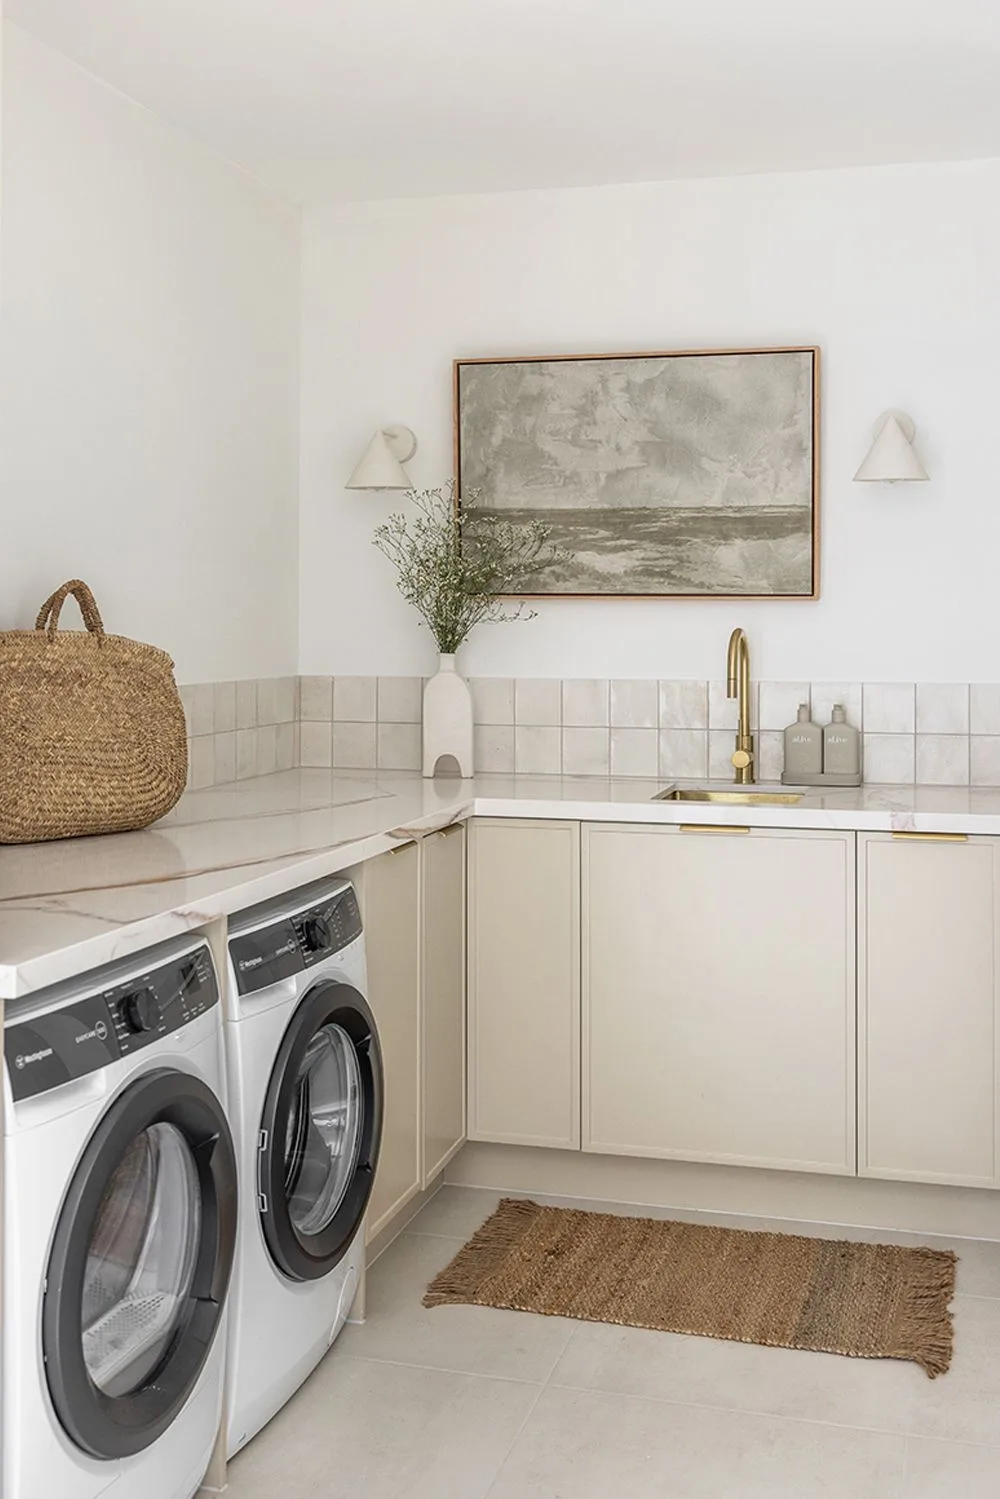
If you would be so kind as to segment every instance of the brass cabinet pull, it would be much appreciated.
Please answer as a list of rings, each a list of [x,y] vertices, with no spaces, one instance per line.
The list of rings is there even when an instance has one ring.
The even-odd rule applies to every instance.
[[[954,842],[967,842],[970,835],[961,833],[900,831],[892,831],[893,839],[908,841]]]
[[[456,822],[436,831],[438,836],[443,838],[461,830],[463,823]]]
[[[701,833],[721,835],[748,835],[751,831],[750,826],[741,826],[718,824],[680,824],[681,833]]]

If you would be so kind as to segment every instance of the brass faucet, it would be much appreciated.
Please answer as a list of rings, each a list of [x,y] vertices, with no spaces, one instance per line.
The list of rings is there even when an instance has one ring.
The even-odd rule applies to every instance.
[[[754,746],[750,723],[750,671],[749,648],[745,633],[740,627],[733,631],[729,641],[727,660],[727,696],[731,698],[738,697],[739,703],[738,726],[734,752],[731,757],[735,772],[735,783],[739,785],[751,784],[755,781],[754,766]]]

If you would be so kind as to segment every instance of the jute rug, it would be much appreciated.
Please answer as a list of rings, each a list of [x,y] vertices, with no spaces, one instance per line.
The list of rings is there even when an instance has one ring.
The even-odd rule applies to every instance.
[[[917,1362],[932,1378],[949,1370],[954,1332],[948,1306],[955,1292],[956,1255],[930,1249],[835,1241],[545,1207],[530,1201],[506,1199],[429,1287],[423,1305],[473,1304],[771,1346]]]

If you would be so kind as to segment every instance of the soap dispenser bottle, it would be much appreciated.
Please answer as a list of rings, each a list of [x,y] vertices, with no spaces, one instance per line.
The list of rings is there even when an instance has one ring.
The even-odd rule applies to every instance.
[[[784,730],[784,777],[786,781],[793,781],[799,776],[820,774],[823,769],[823,730],[810,720],[810,709],[808,704],[801,704],[798,709],[797,721]]]
[[[858,729],[847,722],[844,705],[838,704],[833,706],[831,722],[823,730],[824,752],[824,768],[827,773],[850,776],[860,775],[860,734]]]

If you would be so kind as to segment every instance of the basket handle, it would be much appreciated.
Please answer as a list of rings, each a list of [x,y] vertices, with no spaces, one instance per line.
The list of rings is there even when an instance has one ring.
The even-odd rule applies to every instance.
[[[87,631],[96,634],[101,641],[105,634],[101,616],[92,592],[86,583],[77,578],[66,582],[49,597],[42,606],[37,617],[35,626],[37,630],[45,629],[51,639],[55,636],[62,607],[70,593],[77,599]]]

